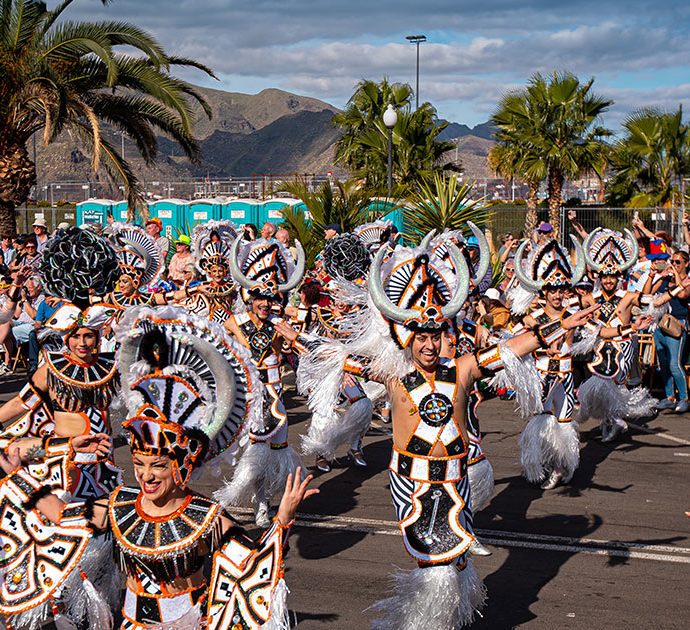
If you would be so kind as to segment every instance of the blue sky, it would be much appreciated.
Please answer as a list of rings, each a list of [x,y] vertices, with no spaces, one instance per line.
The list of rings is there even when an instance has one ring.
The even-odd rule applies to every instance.
[[[432,101],[441,117],[470,125],[486,121],[504,90],[522,86],[532,73],[566,69],[585,79],[595,77],[595,91],[616,102],[603,121],[615,130],[628,113],[638,107],[655,105],[667,109],[690,109],[690,3],[686,0],[582,0],[574,3],[557,0],[486,0],[482,2],[463,0],[377,0],[177,0],[115,0],[106,8],[97,0],[76,0],[65,14],[73,19],[121,19],[132,21],[152,32],[170,53],[192,57],[213,67],[221,81],[206,80],[198,73],[185,73],[185,80],[233,92],[255,93],[270,86],[321,99],[342,108],[361,78],[380,80],[383,76],[415,85],[415,47],[407,43],[404,35],[424,33],[429,41],[421,46],[420,99]]]

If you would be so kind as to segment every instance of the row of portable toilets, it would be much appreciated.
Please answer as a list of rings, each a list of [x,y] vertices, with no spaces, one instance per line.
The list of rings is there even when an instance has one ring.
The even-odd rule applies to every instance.
[[[239,225],[251,223],[260,228],[266,222],[279,223],[283,222],[281,210],[285,205],[294,206],[298,209],[307,210],[302,202],[291,198],[275,198],[263,201],[250,199],[204,199],[189,201],[174,199],[164,199],[155,201],[149,204],[149,217],[160,219],[166,233],[174,234],[180,231],[186,232],[197,224],[210,220],[230,220]],[[77,204],[77,225],[94,222],[105,223],[109,214],[117,221],[127,221],[127,202],[99,199],[91,199]],[[392,211],[386,216],[402,231],[402,212]],[[376,201],[377,209],[384,211],[390,206],[388,202]]]

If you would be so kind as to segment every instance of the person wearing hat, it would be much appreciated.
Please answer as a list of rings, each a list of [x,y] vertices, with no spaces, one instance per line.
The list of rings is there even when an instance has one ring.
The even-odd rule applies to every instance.
[[[538,227],[536,231],[537,243],[539,245],[544,245],[549,241],[553,239],[553,227],[550,223],[546,222],[542,222]]]
[[[36,239],[37,247],[37,252],[40,253],[49,239],[46,221],[42,218],[39,218],[34,221],[32,225],[34,234]]]
[[[145,230],[155,241],[162,254],[164,260],[166,259],[170,249],[170,243],[169,239],[161,234],[162,230],[162,223],[160,219],[156,217],[154,217],[147,220],[145,224]]]
[[[176,248],[176,252],[172,257],[168,267],[169,271],[169,278],[177,285],[181,287],[185,280],[184,270],[186,265],[195,262],[190,250],[191,240],[189,236],[185,234],[180,234],[178,238],[175,242]]]

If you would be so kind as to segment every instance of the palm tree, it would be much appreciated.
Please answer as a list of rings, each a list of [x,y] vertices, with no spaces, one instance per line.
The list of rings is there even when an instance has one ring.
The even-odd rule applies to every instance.
[[[538,73],[531,77],[525,89],[512,92],[505,96],[491,119],[504,143],[517,143],[521,154],[520,167],[527,175],[540,180],[546,175],[550,222],[556,231],[559,223],[559,211],[562,201],[562,188],[566,177],[573,178],[588,170],[599,171],[603,163],[602,156],[605,151],[602,139],[610,135],[609,131],[597,124],[597,119],[613,103],[592,93],[593,78],[582,85],[576,76],[568,72],[554,72],[551,77],[545,77]]]
[[[281,215],[293,238],[298,238],[304,246],[308,264],[312,265],[314,259],[324,246],[324,226],[331,224],[339,224],[343,233],[351,232],[354,228],[367,222],[376,220],[391,210],[389,206],[381,207],[377,200],[358,182],[353,180],[345,181],[334,179],[335,191],[329,182],[324,182],[315,192],[311,191],[302,177],[292,181],[280,183],[280,189],[294,195],[301,200],[307,211],[300,208],[287,206],[281,209]]]
[[[471,221],[479,226],[486,225],[492,213],[482,200],[473,199],[473,185],[468,182],[461,183],[455,173],[447,177],[440,173],[434,173],[430,179],[420,183],[419,189],[411,193],[406,199],[403,211],[403,217],[407,235],[413,243],[418,244],[425,234],[434,229],[439,234],[447,229],[455,231],[461,230],[469,234],[466,221]]]
[[[398,111],[398,120],[392,132],[393,172],[397,186],[397,194],[402,196],[408,187],[414,187],[419,179],[427,177],[435,170],[458,170],[454,163],[443,163],[444,154],[456,147],[452,142],[439,140],[438,136],[449,123],[437,121],[436,111],[429,102],[422,103],[415,111],[411,110],[411,87],[406,84],[390,84],[384,79],[380,84],[362,80],[345,111],[334,116],[333,121],[344,131],[336,144],[336,163],[341,163],[350,169],[355,177],[362,180],[369,189],[385,190],[387,180],[388,130],[383,123],[383,113],[389,103],[393,104]]]
[[[611,164],[615,174],[609,186],[607,198],[609,202],[634,207],[650,207],[668,205],[671,201],[678,181],[690,172],[690,137],[688,126],[682,123],[682,108],[680,105],[676,113],[665,112],[656,108],[644,108],[631,113],[623,124],[626,135],[616,144],[611,157]]]
[[[154,162],[157,151],[156,131],[168,136],[180,144],[189,159],[197,159],[200,146],[192,134],[195,101],[209,117],[210,109],[200,94],[189,85],[170,74],[170,66],[192,66],[214,76],[210,69],[192,60],[169,56],[152,36],[134,25],[117,21],[102,21],[97,23],[60,21],[61,16],[74,0],[64,0],[53,10],[48,10],[45,3],[37,0],[0,0],[0,234],[14,233],[16,229],[14,207],[25,201],[36,180],[35,167],[25,145],[34,134],[42,132],[43,142],[47,145],[63,132],[68,132],[92,154],[92,169],[103,168],[109,177],[124,187],[131,217],[140,201],[138,180],[128,164],[104,135],[104,125],[109,125],[131,140],[148,165]],[[136,54],[128,54],[115,50],[124,46],[134,49]]]

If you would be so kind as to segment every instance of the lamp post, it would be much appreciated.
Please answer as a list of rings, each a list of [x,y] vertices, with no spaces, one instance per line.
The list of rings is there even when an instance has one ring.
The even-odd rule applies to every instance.
[[[405,37],[411,43],[416,45],[416,88],[415,92],[416,100],[416,104],[415,109],[418,109],[419,103],[419,69],[420,55],[419,48],[420,44],[426,41],[426,35],[411,35]]]
[[[388,130],[388,181],[387,179],[388,187],[388,198],[392,198],[392,132],[397,122],[398,118],[397,112],[393,105],[389,103],[386,110],[383,115],[383,120],[384,124]]]

